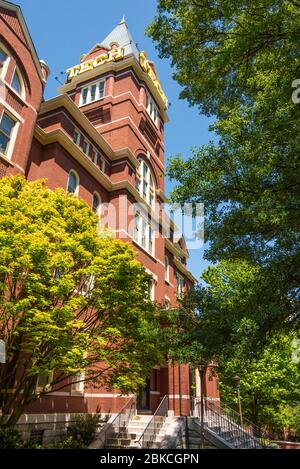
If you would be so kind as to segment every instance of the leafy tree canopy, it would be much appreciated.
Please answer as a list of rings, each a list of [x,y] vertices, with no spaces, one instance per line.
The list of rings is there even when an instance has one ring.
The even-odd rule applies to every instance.
[[[118,388],[124,392],[135,390],[142,384],[151,367],[160,362],[162,346],[160,335],[159,318],[149,297],[149,277],[135,257],[134,251],[130,246],[107,235],[100,236],[97,232],[97,218],[83,201],[61,190],[49,191],[43,181],[28,182],[22,177],[0,179],[0,338],[6,342],[7,362],[0,366],[0,405],[2,412],[2,420],[11,412],[9,424],[14,424],[26,405],[39,397],[63,388],[73,379],[80,381],[79,373],[85,370],[85,379],[95,384]],[[44,376],[45,382],[37,391],[37,380],[40,375]]]
[[[197,105],[202,113],[215,116],[216,120],[211,129],[217,134],[217,142],[195,149],[191,157],[185,160],[178,156],[170,160],[169,175],[179,183],[173,193],[173,199],[178,202],[196,201],[204,202],[206,213],[206,237],[210,244],[205,256],[211,260],[242,258],[273,268],[282,282],[281,289],[287,296],[292,297],[296,310],[299,297],[299,223],[300,169],[298,124],[300,116],[300,106],[292,101],[292,82],[299,77],[300,52],[298,47],[300,35],[300,2],[289,0],[230,1],[224,0],[161,0],[158,4],[158,15],[147,31],[157,43],[162,57],[170,57],[175,70],[174,77],[183,87],[181,97],[187,99],[191,105]]]

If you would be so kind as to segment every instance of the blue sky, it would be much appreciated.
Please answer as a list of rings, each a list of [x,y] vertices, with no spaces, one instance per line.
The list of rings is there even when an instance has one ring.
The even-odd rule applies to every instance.
[[[165,92],[171,104],[169,112],[170,122],[166,127],[165,139],[166,161],[169,156],[179,153],[188,156],[192,147],[207,143],[214,136],[207,131],[211,121],[204,116],[200,116],[197,109],[188,107],[187,102],[179,100],[180,87],[172,78],[172,70],[168,60],[160,60],[154,45],[150,39],[144,35],[145,28],[154,17],[156,9],[156,0],[115,0],[110,3],[94,0],[56,0],[47,1],[27,0],[20,0],[16,2],[21,6],[40,58],[46,61],[51,69],[51,75],[46,88],[45,97],[49,98],[57,94],[58,83],[55,79],[56,75],[64,82],[64,77],[61,72],[78,63],[81,55],[90,50],[95,43],[100,42],[117,24],[125,13],[127,24],[139,49],[146,50],[150,59],[154,61]],[[203,258],[203,249],[190,251],[189,268],[198,279],[203,270],[208,264]],[[170,182],[166,180],[166,193],[168,194],[172,186]]]

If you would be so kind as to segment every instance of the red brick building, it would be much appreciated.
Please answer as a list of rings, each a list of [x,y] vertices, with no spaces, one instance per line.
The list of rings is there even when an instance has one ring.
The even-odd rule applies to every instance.
[[[39,61],[20,9],[11,3],[0,1],[0,58],[2,90],[0,101],[0,175],[22,173],[30,180],[46,178],[51,189],[62,188],[79,196],[98,214],[101,221],[120,238],[134,246],[138,253],[138,258],[153,278],[151,295],[153,300],[175,306],[178,298],[195,280],[187,268],[188,253],[183,237],[176,232],[176,228],[164,212],[164,126],[168,122],[166,97],[162,89],[153,63],[147,60],[146,54],[139,52],[123,19],[107,37],[82,56],[78,65],[68,70],[66,84],[61,87],[59,96],[42,102],[43,90],[49,71],[45,63]],[[119,391],[110,392],[104,389],[93,389],[86,385],[70,384],[63,391],[51,394],[30,406],[27,413],[42,414],[88,412],[117,412],[129,397],[119,395]],[[194,380],[188,366],[174,366],[170,365],[153,370],[145,388],[139,397],[139,408],[154,410],[164,394],[169,396],[169,408],[177,414],[189,415],[190,411],[191,385]],[[209,378],[207,382],[208,395],[218,398],[216,380]]]

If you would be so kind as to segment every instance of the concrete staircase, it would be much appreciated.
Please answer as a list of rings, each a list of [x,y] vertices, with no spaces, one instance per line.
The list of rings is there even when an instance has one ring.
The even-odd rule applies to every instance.
[[[141,444],[140,446],[139,440],[153,416],[145,414],[146,415],[137,415],[133,416],[126,427],[121,428],[119,433],[112,433],[108,439],[106,443],[105,448],[110,449],[130,448],[141,449]]]

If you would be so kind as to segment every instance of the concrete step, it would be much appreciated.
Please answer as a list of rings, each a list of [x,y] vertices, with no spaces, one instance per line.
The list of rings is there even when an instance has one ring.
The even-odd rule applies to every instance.
[[[106,448],[107,446],[112,447],[119,447],[124,448],[139,447],[139,444],[135,441],[128,439],[113,438],[109,438],[107,441]]]
[[[153,415],[136,415],[129,421],[144,421],[148,422],[152,419]]]

